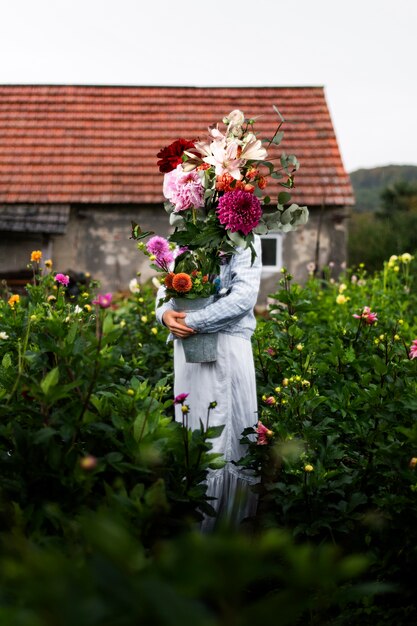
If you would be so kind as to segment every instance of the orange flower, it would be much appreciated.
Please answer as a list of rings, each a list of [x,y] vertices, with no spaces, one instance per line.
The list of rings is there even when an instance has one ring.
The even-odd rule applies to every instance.
[[[172,286],[173,278],[176,275],[172,272],[168,273],[170,274],[167,274],[164,280],[165,287],[168,289],[172,289],[173,285]]]
[[[204,284],[207,283],[208,279],[208,275],[204,275],[202,279],[202,283]]]
[[[259,189],[263,190],[266,188],[267,184],[267,180],[265,177],[261,176],[258,180],[258,185]]]
[[[35,250],[31,252],[31,259],[30,257],[31,262],[35,262],[38,263],[41,261],[42,255],[42,251],[38,250]]]
[[[20,301],[20,296],[16,294],[14,295],[13,295],[9,298],[8,303],[11,308],[14,308],[14,305]]]
[[[253,168],[248,169],[248,170],[246,173],[246,177],[248,180],[252,180],[256,178],[258,176],[259,172],[257,169],[252,167]]]
[[[244,187],[244,191],[246,191],[250,193],[253,193],[255,188],[253,184],[247,183],[246,183]]]
[[[192,282],[191,278],[188,274],[184,273],[179,273],[174,275],[172,281],[172,285],[175,290],[180,293],[185,293],[191,290],[192,286]]]

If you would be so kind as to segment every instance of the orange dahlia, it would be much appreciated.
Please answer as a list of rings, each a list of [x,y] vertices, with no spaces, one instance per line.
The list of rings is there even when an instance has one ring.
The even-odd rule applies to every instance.
[[[176,275],[172,272],[168,273],[170,274],[167,274],[164,280],[165,287],[168,289],[172,289],[173,285],[172,286],[173,278]]]
[[[34,262],[38,263],[41,261],[42,257],[42,251],[38,250],[35,250],[31,252],[31,259],[30,257],[31,262]]]
[[[191,290],[192,286],[192,282],[191,278],[188,274],[184,273],[178,273],[173,276],[172,281],[172,285],[175,290],[180,293],[185,293]]]

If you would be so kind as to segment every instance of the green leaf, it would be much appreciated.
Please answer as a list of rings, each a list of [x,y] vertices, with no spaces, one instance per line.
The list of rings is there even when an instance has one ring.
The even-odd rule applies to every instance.
[[[6,369],[7,369],[12,366],[12,361],[10,353],[5,353],[2,360],[2,366]]]
[[[280,192],[278,196],[278,202],[280,205],[284,205],[290,201],[291,199],[291,194],[287,192]]]
[[[47,374],[41,382],[40,385],[42,392],[47,396],[49,392],[59,381],[59,368],[55,367]]]
[[[44,442],[48,441],[56,434],[56,430],[50,427],[45,427],[36,432],[32,440],[34,444],[44,443]]]

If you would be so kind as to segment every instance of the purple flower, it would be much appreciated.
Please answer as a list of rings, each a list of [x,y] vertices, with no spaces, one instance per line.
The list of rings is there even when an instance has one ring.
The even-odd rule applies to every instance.
[[[149,254],[152,254],[158,257],[162,256],[170,252],[169,247],[169,242],[165,238],[158,236],[154,236],[146,243],[146,248]]]
[[[61,273],[57,273],[55,277],[55,281],[56,281],[62,285],[64,286],[68,286],[69,282],[70,279],[68,275],[65,275]]]
[[[249,192],[240,190],[227,192],[219,199],[217,212],[220,223],[224,225],[227,229],[233,232],[241,231],[244,235],[248,235],[259,223],[262,213],[261,205],[259,199]]]
[[[183,404],[184,400],[185,401],[189,394],[187,393],[182,393],[174,397],[174,404]]]
[[[184,172],[181,165],[178,165],[176,169],[164,175],[163,194],[174,206],[174,212],[177,212],[193,208],[200,208],[204,206],[204,187],[200,176],[197,171]]]
[[[111,292],[106,294],[98,294],[97,298],[91,302],[96,305],[97,305],[101,308],[105,309],[110,307],[112,300],[112,296]]]

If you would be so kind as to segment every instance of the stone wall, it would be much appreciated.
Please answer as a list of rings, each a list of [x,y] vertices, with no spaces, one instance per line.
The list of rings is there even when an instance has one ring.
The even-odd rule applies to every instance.
[[[165,237],[169,231],[167,215],[162,206],[72,206],[65,235],[53,235],[49,237],[28,234],[14,235],[2,234],[0,241],[0,271],[14,271],[25,268],[29,260],[31,249],[43,249],[44,258],[52,257],[55,271],[68,272],[88,272],[102,284],[102,289],[112,291],[126,291],[130,280],[140,271],[142,282],[153,276],[147,256],[137,250],[136,242],[130,239],[131,221],[138,222],[143,230],[151,230]],[[318,209],[310,209],[310,218],[307,225],[296,231],[285,235],[283,239],[283,264],[293,275],[295,280],[304,282],[308,274],[307,265],[315,260],[318,227],[321,219],[319,246],[319,268],[331,262],[335,263],[334,274],[339,274],[341,264],[346,261],[346,211],[328,207],[322,212]],[[277,290],[280,274],[264,273],[261,290],[260,301],[266,302],[267,294]]]

